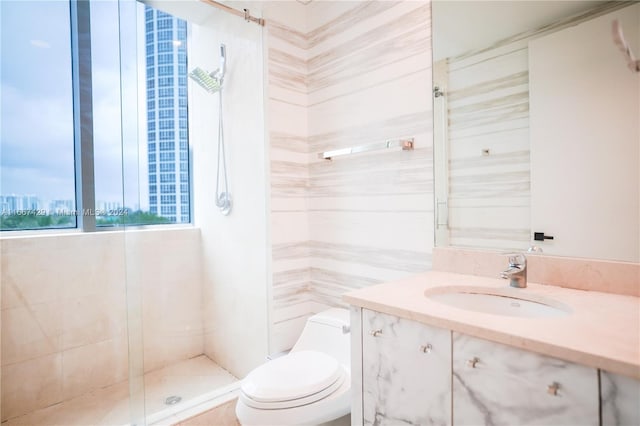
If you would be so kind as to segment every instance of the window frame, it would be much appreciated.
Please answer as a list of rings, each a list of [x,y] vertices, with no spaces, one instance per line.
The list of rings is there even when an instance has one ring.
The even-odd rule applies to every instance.
[[[70,0],[71,20],[71,41],[73,104],[76,201],[76,211],[82,213],[76,215],[76,229],[85,232],[93,232],[97,230],[95,214],[84,215],[86,209],[91,209],[95,213],[96,204],[95,191],[93,128],[92,63],[91,51],[90,2]]]
[[[62,228],[8,229],[0,231],[0,238],[22,236],[83,233],[116,231],[125,228],[136,229],[163,228],[189,228],[194,226],[192,172],[192,152],[189,139],[187,139],[189,202],[189,222],[166,223],[98,225],[96,219],[95,172],[93,110],[93,79],[92,70],[91,9],[89,1],[69,0],[71,57],[73,137],[74,151],[74,173],[76,222],[75,226]],[[160,183],[159,172],[148,170],[147,174],[157,176],[157,185]],[[170,88],[173,94],[175,88]],[[137,6],[138,0],[133,4]],[[170,196],[164,193],[164,197]],[[178,208],[176,205],[176,217]]]

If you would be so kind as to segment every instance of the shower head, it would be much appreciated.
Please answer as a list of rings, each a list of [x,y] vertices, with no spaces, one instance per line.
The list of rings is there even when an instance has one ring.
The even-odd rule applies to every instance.
[[[221,79],[215,75],[219,72],[209,73],[198,67],[189,73],[189,77],[190,77],[209,93],[215,93],[219,91],[221,87]]]
[[[208,92],[211,93],[217,93],[221,88],[226,70],[226,48],[224,44],[220,44],[220,67],[213,72],[209,73],[198,67],[189,73],[189,76]]]

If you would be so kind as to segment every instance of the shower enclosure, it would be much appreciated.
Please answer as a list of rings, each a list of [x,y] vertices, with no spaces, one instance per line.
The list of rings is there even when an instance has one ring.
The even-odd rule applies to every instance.
[[[117,2],[1,2],[2,51],[1,224],[1,367],[2,421],[8,425],[171,424],[235,397],[239,379],[267,356],[267,155],[265,146],[262,27],[198,1],[164,2],[121,0]],[[232,213],[224,217],[216,205],[216,164],[218,160],[218,116],[223,108],[229,189],[234,195]],[[223,101],[188,80],[188,70],[221,68],[220,44],[227,46]]]

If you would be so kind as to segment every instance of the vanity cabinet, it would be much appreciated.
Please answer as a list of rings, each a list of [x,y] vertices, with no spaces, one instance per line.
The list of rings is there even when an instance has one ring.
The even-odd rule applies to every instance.
[[[595,369],[536,354],[512,347],[453,332],[453,425],[480,425],[484,424],[507,425],[599,425],[599,400],[598,371]]]
[[[640,381],[630,378],[504,345],[366,309],[352,307],[352,372],[353,394],[352,425],[493,425],[624,425],[640,425]]]
[[[451,331],[428,326],[412,321],[364,309],[362,309],[362,423],[366,425],[395,425],[402,424],[425,425],[451,425]],[[353,417],[354,424],[361,423]]]
[[[640,381],[627,377],[611,373],[605,371],[601,371],[600,379],[601,383],[601,399],[602,421],[602,426],[627,425],[640,425]]]

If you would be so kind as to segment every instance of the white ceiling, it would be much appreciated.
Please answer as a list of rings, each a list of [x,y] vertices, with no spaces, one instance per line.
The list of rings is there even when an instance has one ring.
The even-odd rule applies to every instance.
[[[485,1],[481,0],[469,1],[445,0],[433,0],[432,5],[432,16],[434,60],[439,60],[448,57],[454,57],[467,52],[489,46],[496,42],[522,32],[536,29],[559,20],[595,7],[606,1],[580,0],[558,1]]]

